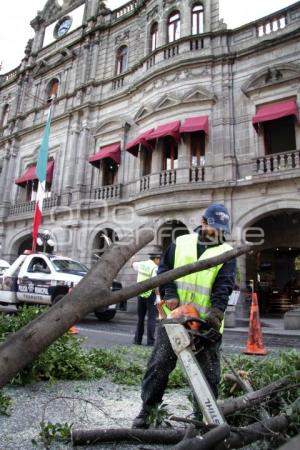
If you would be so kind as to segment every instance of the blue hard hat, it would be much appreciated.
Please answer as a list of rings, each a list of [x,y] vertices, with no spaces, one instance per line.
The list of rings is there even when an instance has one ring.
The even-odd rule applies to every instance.
[[[230,231],[229,222],[230,218],[229,213],[227,209],[223,204],[214,203],[210,205],[209,205],[204,213],[203,217],[211,227],[229,233]]]

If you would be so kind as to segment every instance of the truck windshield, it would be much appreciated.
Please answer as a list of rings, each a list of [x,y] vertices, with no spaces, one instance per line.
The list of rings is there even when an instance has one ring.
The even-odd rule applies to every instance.
[[[61,272],[76,274],[85,274],[88,272],[88,268],[79,262],[67,259],[51,259],[52,263],[56,271]]]

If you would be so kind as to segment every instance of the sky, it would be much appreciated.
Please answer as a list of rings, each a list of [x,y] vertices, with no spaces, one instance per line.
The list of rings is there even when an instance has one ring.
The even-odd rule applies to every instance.
[[[48,0],[10,0],[8,1],[0,0],[0,64],[2,61],[2,68],[1,73],[6,73],[18,66],[24,56],[24,50],[29,39],[33,37],[34,32],[30,25],[30,21],[35,17],[38,10],[42,10]],[[220,17],[224,19],[229,28],[234,28],[297,2],[294,0],[220,0]],[[107,0],[106,4],[108,8],[115,9],[128,2],[123,0]],[[60,3],[63,0],[56,0]]]

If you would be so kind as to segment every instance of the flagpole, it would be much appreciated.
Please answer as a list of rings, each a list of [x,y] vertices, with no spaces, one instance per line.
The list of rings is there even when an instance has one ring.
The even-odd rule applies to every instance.
[[[51,104],[48,111],[47,119],[43,134],[42,142],[39,151],[38,159],[36,167],[35,172],[38,182],[38,188],[35,206],[33,223],[32,238],[32,252],[36,251],[38,233],[39,229],[42,219],[43,201],[45,197],[46,184],[47,172],[48,154],[49,140],[51,120],[52,110],[52,104]]]

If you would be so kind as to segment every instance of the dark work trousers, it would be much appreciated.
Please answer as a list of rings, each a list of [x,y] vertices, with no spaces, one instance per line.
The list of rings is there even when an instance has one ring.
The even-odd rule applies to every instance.
[[[147,345],[153,345],[155,340],[155,332],[157,313],[157,309],[154,303],[156,298],[154,291],[148,298],[138,297],[138,304],[137,306],[138,320],[134,340],[134,344],[141,344],[142,342],[144,331],[144,322],[147,313]]]
[[[161,403],[168,381],[169,376],[176,366],[177,358],[172,348],[168,337],[164,327],[160,324],[157,329],[156,339],[152,354],[148,363],[146,372],[143,379],[141,396],[144,406],[151,407]],[[198,363],[202,369],[213,392],[216,398],[218,395],[218,387],[220,380],[220,343],[216,344],[210,344],[202,350],[195,354]]]

